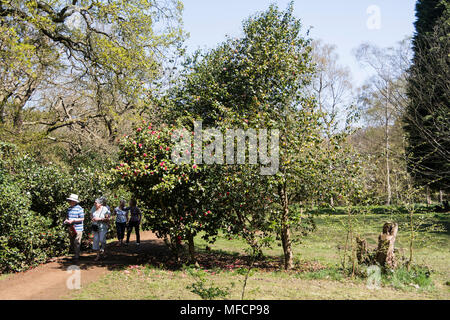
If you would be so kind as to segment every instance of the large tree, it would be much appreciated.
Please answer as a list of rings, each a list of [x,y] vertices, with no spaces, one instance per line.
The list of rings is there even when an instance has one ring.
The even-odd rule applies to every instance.
[[[0,76],[2,80],[0,87],[0,117],[3,139],[44,139],[48,142],[63,142],[78,151],[84,146],[104,147],[114,139],[131,114],[140,114],[146,109],[155,88],[154,81],[161,77],[165,60],[183,37],[181,29],[181,3],[176,0],[165,1],[141,0],[121,1],[117,0],[105,1],[81,0],[66,1],[60,0],[11,0],[0,2]],[[39,133],[31,138],[26,132]]]
[[[234,159],[225,159],[222,181],[217,182],[217,193],[231,193],[224,205],[235,233],[240,226],[241,232],[255,249],[259,246],[254,241],[266,241],[269,229],[276,233],[281,242],[284,253],[284,267],[289,270],[293,265],[292,241],[298,236],[293,231],[301,222],[301,210],[291,210],[291,204],[298,203],[305,205],[319,199],[324,193],[324,180],[334,158],[328,158],[329,154],[323,151],[323,127],[315,100],[309,89],[314,70],[310,41],[302,34],[301,21],[294,16],[292,3],[286,11],[281,11],[274,5],[264,12],[250,18],[243,23],[243,37],[228,40],[204,55],[199,54],[187,65],[186,74],[181,83],[181,90],[177,90],[169,97],[176,107],[170,110],[171,117],[203,120],[204,127],[215,126],[221,130],[242,128],[243,130],[254,129],[278,130],[279,152],[274,148],[272,155],[279,156],[279,163],[274,164],[273,175],[262,176],[259,167],[267,165],[263,160],[256,166],[248,163],[237,166]],[[260,239],[254,236],[253,231],[260,231]],[[260,145],[258,152],[265,148]]]
[[[406,93],[407,72],[410,65],[411,56],[410,39],[406,39],[398,43],[395,47],[381,48],[368,44],[361,44],[354,53],[359,62],[373,74],[360,89],[358,100],[359,107],[363,110],[363,118],[366,127],[365,131],[358,135],[366,140],[365,146],[370,148],[359,148],[361,152],[372,157],[371,161],[375,166],[372,180],[384,189],[381,194],[385,196],[385,204],[390,205],[395,192],[398,196],[399,177],[403,174],[399,163],[404,162],[402,139],[401,119],[409,102]]]
[[[418,184],[428,186],[434,189],[448,190],[450,186],[450,107],[449,99],[450,85],[450,58],[449,54],[450,48],[450,5],[448,1],[430,0],[422,0],[417,2],[416,9],[417,20],[415,24],[416,30],[413,41],[414,56],[408,83],[408,94],[410,101],[404,119],[406,124],[405,129],[408,135],[408,161],[409,169]]]

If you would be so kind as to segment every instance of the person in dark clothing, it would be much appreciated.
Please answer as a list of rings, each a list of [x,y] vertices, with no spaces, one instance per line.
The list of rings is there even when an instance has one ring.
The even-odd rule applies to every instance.
[[[126,211],[130,211],[130,215],[128,223],[126,244],[128,245],[133,228],[135,229],[136,237],[136,245],[140,246],[140,235],[139,230],[142,217],[141,210],[137,207],[137,203],[135,199],[131,199],[129,204],[130,206],[126,208],[123,209]]]

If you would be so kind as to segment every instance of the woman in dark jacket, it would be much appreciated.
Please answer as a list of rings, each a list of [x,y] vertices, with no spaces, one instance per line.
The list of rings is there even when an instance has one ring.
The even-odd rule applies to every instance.
[[[130,211],[130,217],[128,223],[126,244],[128,245],[131,233],[133,228],[135,229],[136,235],[136,245],[140,246],[140,235],[139,230],[142,217],[141,210],[137,207],[137,203],[135,199],[131,199],[129,205],[131,206],[123,209],[126,211]]]

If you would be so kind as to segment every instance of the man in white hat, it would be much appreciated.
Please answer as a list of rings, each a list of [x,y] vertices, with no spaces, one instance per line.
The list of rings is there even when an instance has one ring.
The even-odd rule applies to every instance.
[[[69,226],[69,233],[71,244],[72,249],[73,247],[74,253],[74,260],[78,261],[80,254],[80,249],[83,231],[84,212],[83,208],[79,204],[78,194],[71,194],[69,198],[66,199],[70,206],[68,209],[67,216],[68,218],[63,223]]]

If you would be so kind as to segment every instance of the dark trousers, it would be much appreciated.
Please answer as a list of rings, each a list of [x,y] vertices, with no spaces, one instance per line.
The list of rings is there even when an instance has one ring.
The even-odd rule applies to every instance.
[[[127,241],[125,242],[129,243],[130,236],[133,228],[135,228],[136,238],[136,242],[139,243],[140,243],[140,234],[139,232],[140,222],[136,221],[131,221],[128,223],[127,236]]]
[[[116,222],[117,236],[119,241],[124,239],[126,226],[126,223],[122,223]]]

